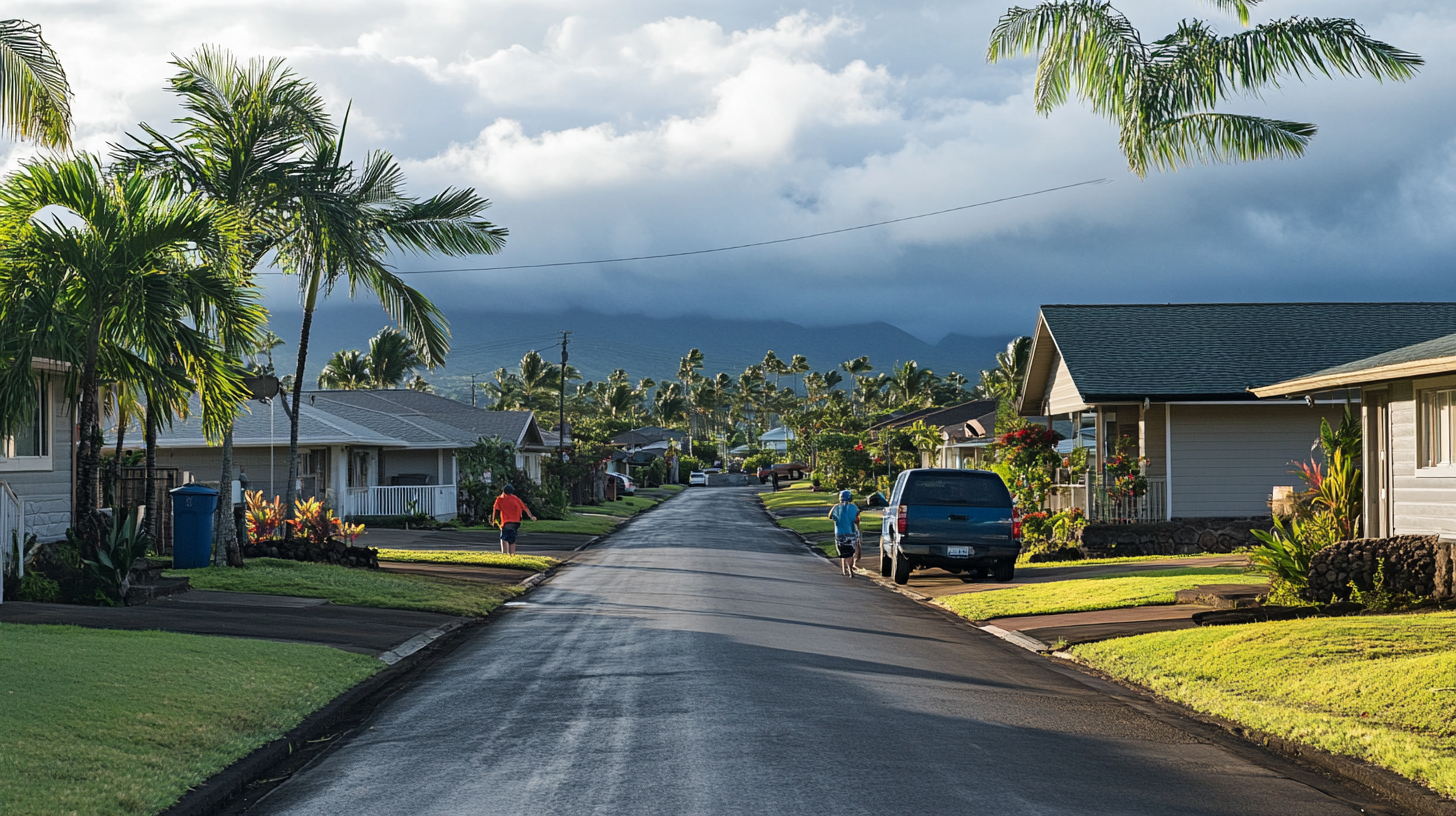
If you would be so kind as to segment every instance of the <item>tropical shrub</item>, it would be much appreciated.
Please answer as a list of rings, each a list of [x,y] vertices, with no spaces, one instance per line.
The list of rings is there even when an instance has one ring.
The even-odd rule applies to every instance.
[[[1000,471],[1009,489],[1022,507],[1029,509],[1043,507],[1053,481],[1053,473],[1062,462],[1056,451],[1056,444],[1063,438],[1058,432],[1038,425],[1031,425],[1003,434],[999,440],[999,464],[1005,466],[1005,472]]]
[[[1110,457],[1104,465],[1104,473],[1109,496],[1115,500],[1126,500],[1140,498],[1146,494],[1148,487],[1147,479],[1143,474],[1143,469],[1149,462],[1148,458],[1137,456],[1132,449],[1137,445],[1133,440],[1126,438],[1119,440],[1116,454]]]
[[[110,527],[92,547],[86,549],[72,528],[67,530],[67,536],[82,554],[81,563],[113,602],[122,600],[129,588],[129,575],[132,563],[145,556],[153,542],[140,527],[140,511],[117,508]]]
[[[58,582],[41,573],[32,571],[28,573],[19,581],[18,592],[18,600],[32,602],[51,603],[60,600],[61,588]]]
[[[263,491],[246,491],[247,524],[249,543],[255,544],[259,542],[276,538],[284,525],[284,512],[281,498],[276,496],[270,501],[264,500]]]
[[[336,537],[351,545],[364,531],[364,525],[347,523],[337,517],[316,498],[295,500],[295,518],[287,521],[296,536],[312,544],[323,545]]]

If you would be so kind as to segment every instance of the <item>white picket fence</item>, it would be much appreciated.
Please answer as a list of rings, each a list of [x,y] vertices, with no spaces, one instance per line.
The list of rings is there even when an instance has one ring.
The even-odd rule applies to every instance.
[[[455,485],[428,485],[424,486],[381,486],[347,489],[344,502],[344,516],[391,516],[421,513],[437,518],[453,516],[457,511],[457,489]]]
[[[19,578],[24,576],[25,551],[25,528],[24,507],[22,501],[6,482],[0,482],[0,576],[8,574],[12,569],[10,558],[18,559],[13,568]],[[4,601],[4,581],[0,579],[0,604]]]

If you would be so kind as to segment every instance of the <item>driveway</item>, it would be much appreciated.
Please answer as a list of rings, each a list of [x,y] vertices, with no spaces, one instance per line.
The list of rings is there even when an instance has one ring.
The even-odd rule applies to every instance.
[[[449,816],[496,814],[1177,814],[1187,816],[1222,814],[1355,814],[1355,794],[1258,749],[1176,726],[1177,719],[1146,711],[1049,661],[1010,646],[945,615],[839,571],[764,518],[750,489],[691,490],[581,556],[571,567],[429,669],[418,683],[378,709],[372,721],[253,806],[248,813]]]

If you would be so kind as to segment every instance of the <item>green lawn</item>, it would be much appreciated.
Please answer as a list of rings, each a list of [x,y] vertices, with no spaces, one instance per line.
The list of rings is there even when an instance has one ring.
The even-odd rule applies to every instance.
[[[599,505],[578,505],[570,507],[570,511],[578,513],[611,515],[624,518],[632,516],[658,504],[664,500],[645,497],[632,497],[616,501],[607,501]]]
[[[1126,575],[1070,580],[947,596],[937,599],[937,603],[970,620],[985,620],[998,617],[1072,612],[1174,603],[1176,591],[1211,584],[1262,584],[1268,580],[1261,576],[1246,574],[1239,568],[1191,567],[1178,569],[1156,570]]]
[[[1136,636],[1073,647],[1075,656],[1112,675],[1142,685],[1191,708],[1336,753],[1357,757],[1422,782],[1444,795],[1456,797],[1456,613],[1327,618],[1204,628]]]
[[[165,575],[190,577],[193,588],[214,590],[321,598],[345,605],[427,611],[460,616],[484,616],[520,592],[517,588],[466,580],[441,577],[393,574],[378,571],[276,559],[249,559],[244,569],[221,567],[167,571]]]
[[[1086,566],[1095,566],[1163,562],[1191,558],[1199,556],[1128,556],[1124,557],[1097,559],[1086,559],[1078,561],[1049,562],[1037,563],[1024,563],[1018,562],[1017,569],[1041,569]],[[1205,553],[1206,556],[1219,554]]]
[[[533,521],[526,519],[522,521],[521,532],[594,535],[604,535],[611,532],[620,522],[656,505],[671,497],[659,498],[644,496],[635,496],[616,501],[605,502],[600,505],[580,505],[569,507],[566,519]],[[478,530],[497,530],[493,525],[477,525],[461,529]],[[666,490],[674,496],[682,486],[664,486],[652,490]]]
[[[542,572],[560,564],[559,560],[545,556],[511,555],[493,552],[439,550],[415,550],[381,549],[378,556],[380,561],[408,563],[431,563],[454,564],[526,570]]]
[[[188,790],[264,743],[279,737],[325,703],[385,666],[374,658],[320,646],[154,632],[109,631],[73,627],[0,624],[0,812],[2,816],[156,814],[169,806]]]
[[[779,525],[805,535],[819,533],[832,533],[834,528],[832,520],[826,517],[812,516],[782,518],[778,520]],[[869,539],[879,535],[878,530],[881,523],[881,517],[867,512],[861,514],[861,522],[862,534]]]
[[[826,511],[838,501],[838,491],[812,492],[812,486],[806,479],[782,488],[778,493],[766,492],[760,494],[760,498],[769,510],[776,511],[788,508],[797,508],[822,506]],[[856,495],[856,501],[862,501],[865,497]]]

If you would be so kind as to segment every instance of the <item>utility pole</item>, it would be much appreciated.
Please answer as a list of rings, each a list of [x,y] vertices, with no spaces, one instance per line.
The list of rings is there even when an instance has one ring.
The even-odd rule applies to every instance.
[[[566,428],[564,420],[564,402],[566,382],[566,369],[568,358],[567,348],[570,331],[563,330],[561,341],[561,361],[559,399],[559,413],[557,461],[564,462],[564,455],[563,451]]]
[[[471,400],[472,408],[476,408],[476,374],[472,372],[471,379]]]

